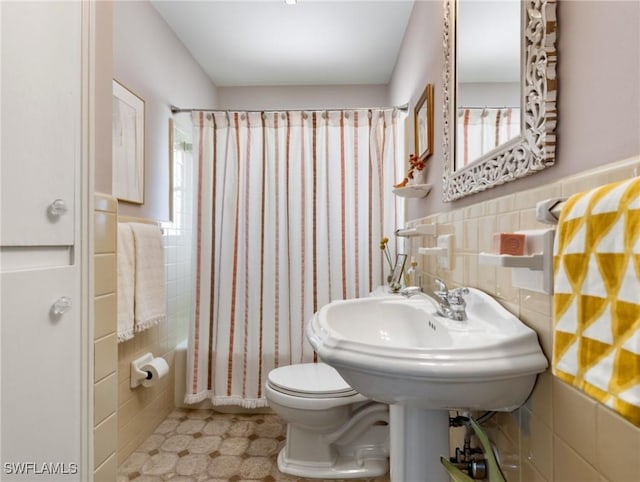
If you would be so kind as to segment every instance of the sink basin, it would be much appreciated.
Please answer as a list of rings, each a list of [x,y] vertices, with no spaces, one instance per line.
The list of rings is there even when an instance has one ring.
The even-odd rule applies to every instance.
[[[307,337],[321,359],[334,367],[353,388],[369,398],[388,403],[431,409],[457,409],[510,411],[522,405],[532,390],[537,374],[546,370],[547,363],[534,332],[483,291],[471,288],[466,296],[468,321],[459,322],[438,315],[435,301],[426,296],[365,298],[333,302],[321,308],[307,326]]]
[[[454,321],[439,315],[436,301],[426,295],[408,299],[397,296],[373,297],[333,302],[321,308],[306,326],[306,335],[321,359],[335,368],[352,387],[369,398],[390,404],[390,473],[392,482],[425,480],[427,473],[429,482],[446,482],[450,479],[440,463],[440,456],[449,456],[449,409],[510,411],[523,404],[532,390],[537,374],[546,370],[547,363],[534,332],[484,292],[470,288],[466,296],[468,321]]]

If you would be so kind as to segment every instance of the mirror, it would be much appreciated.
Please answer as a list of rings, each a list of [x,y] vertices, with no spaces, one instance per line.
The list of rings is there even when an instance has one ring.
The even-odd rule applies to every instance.
[[[520,46],[521,6],[520,0],[483,1],[473,0],[457,0],[455,51],[456,63],[456,93],[455,98],[456,110],[454,171],[467,166],[520,134],[521,97],[520,92],[521,50]]]
[[[445,0],[444,29],[444,50],[443,109],[444,115],[443,200],[450,201],[529,175],[553,164],[555,159],[556,95],[556,33],[555,0],[514,0],[508,1],[462,0]],[[497,31],[499,36],[490,35]]]

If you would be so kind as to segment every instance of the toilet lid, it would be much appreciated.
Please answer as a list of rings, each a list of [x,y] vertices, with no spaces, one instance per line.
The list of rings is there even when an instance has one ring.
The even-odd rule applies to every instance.
[[[334,368],[323,363],[307,363],[280,367],[270,371],[268,375],[268,383],[275,389],[284,393],[302,397],[306,396],[310,398],[329,398],[350,396],[358,393],[350,386],[344,380]]]

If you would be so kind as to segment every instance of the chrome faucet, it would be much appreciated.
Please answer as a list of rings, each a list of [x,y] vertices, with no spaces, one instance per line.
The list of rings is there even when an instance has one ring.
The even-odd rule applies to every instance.
[[[435,281],[436,289],[433,293],[438,302],[433,304],[436,306],[438,314],[447,318],[457,321],[467,321],[466,308],[466,302],[463,296],[469,293],[468,288],[456,288],[452,290],[448,290],[445,283],[436,277]],[[421,287],[415,286],[411,287],[407,287],[400,291],[400,294],[408,298],[417,295],[421,295],[426,297],[433,301],[433,298],[424,293]]]

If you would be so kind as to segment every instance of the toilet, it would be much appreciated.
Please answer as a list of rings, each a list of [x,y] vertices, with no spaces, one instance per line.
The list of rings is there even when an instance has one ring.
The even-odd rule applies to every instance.
[[[377,477],[386,474],[388,470],[389,442],[389,416],[388,405],[371,401],[351,388],[333,367],[323,363],[307,363],[276,368],[268,373],[265,395],[272,410],[287,422],[286,442],[278,457],[278,467],[281,472],[299,477],[340,479]]]

